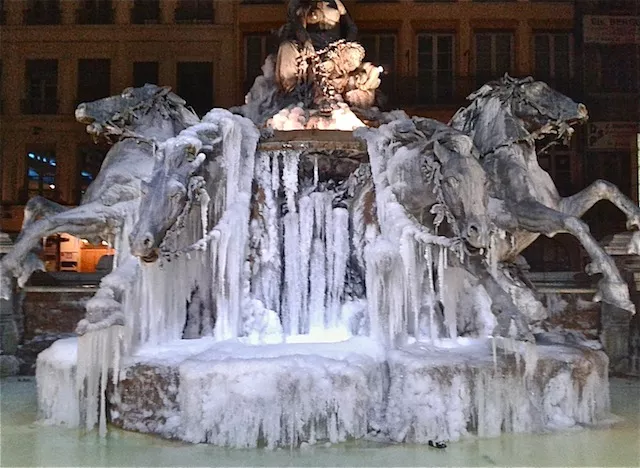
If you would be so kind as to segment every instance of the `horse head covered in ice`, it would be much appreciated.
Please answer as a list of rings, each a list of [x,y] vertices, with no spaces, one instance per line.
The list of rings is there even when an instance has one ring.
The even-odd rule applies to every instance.
[[[2,259],[1,270],[19,278],[20,286],[25,283],[33,271],[43,268],[41,262],[33,252],[39,245],[43,237],[63,232],[89,239],[115,241],[120,246],[121,234],[127,223],[131,223],[137,210],[142,181],[149,178],[155,160],[154,155],[157,145],[199,121],[195,113],[186,108],[183,100],[171,92],[169,88],[146,84],[143,88],[126,89],[122,94],[79,105],[76,111],[76,119],[88,125],[86,130],[96,138],[103,137],[115,143],[108,152],[98,175],[86,191],[78,207],[68,208],[38,196],[30,199],[25,208],[24,220],[21,233],[13,249]]]
[[[586,121],[588,115],[585,106],[552,89],[546,84],[529,78],[515,79],[508,76],[487,84],[469,96],[472,104],[459,110],[449,123],[455,128],[470,135],[481,154],[481,160],[491,182],[491,197],[498,201],[492,214],[493,219],[506,233],[498,242],[494,251],[497,262],[514,262],[516,257],[541,234],[551,237],[559,233],[570,233],[578,239],[593,262],[586,268],[589,274],[599,273],[603,275],[595,298],[629,311],[634,310],[626,285],[613,261],[591,235],[588,226],[579,218],[598,201],[605,199],[617,206],[627,217],[627,228],[640,229],[640,209],[613,184],[600,179],[577,194],[567,197],[560,196],[552,178],[538,164],[536,143],[553,143],[570,137],[573,131],[571,125]]]

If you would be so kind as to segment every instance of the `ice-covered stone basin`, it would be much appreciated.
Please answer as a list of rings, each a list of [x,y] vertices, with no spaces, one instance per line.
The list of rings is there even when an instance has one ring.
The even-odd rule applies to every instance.
[[[602,351],[559,345],[539,345],[529,349],[517,349],[507,343],[497,343],[495,355],[491,340],[452,341],[438,346],[419,343],[386,353],[382,347],[369,338],[358,337],[336,343],[287,343],[255,346],[236,340],[216,343],[212,338],[176,341],[162,346],[145,346],[124,362],[119,384],[108,389],[111,423],[124,428],[198,443],[203,442],[232,447],[288,446],[325,441],[336,442],[363,437],[372,431],[390,436],[390,440],[423,443],[429,440],[455,440],[467,435],[496,436],[503,432],[533,432],[593,423],[607,416],[609,408],[607,358]],[[75,339],[60,340],[38,357],[38,386],[50,389],[39,393],[40,418],[59,424],[77,425],[77,408],[68,407],[75,392]]]

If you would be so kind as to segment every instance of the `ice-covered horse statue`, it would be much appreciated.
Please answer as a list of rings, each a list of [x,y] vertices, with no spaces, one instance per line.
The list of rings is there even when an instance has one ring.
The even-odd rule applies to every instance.
[[[628,289],[613,261],[590,234],[588,226],[579,218],[599,200],[609,200],[626,214],[628,228],[640,228],[640,209],[613,184],[599,179],[581,192],[569,197],[560,197],[552,178],[538,164],[535,142],[551,138],[555,141],[569,136],[574,132],[570,125],[586,121],[588,115],[585,106],[552,89],[546,84],[531,78],[515,79],[507,75],[501,79],[487,84],[469,96],[470,105],[459,110],[450,122],[453,127],[471,136],[481,155],[481,160],[491,184],[491,195],[494,201],[492,213],[494,222],[507,234],[497,242],[493,253],[497,261],[510,263],[541,234],[551,237],[559,233],[570,233],[578,239],[592,260],[586,269],[589,274],[601,273],[603,277],[599,282],[595,300],[601,300],[625,310],[634,311],[634,307],[629,298]]]
[[[363,256],[367,272],[367,296],[372,309],[380,309],[390,323],[399,323],[406,317],[408,328],[416,338],[444,338],[458,336],[461,327],[471,334],[504,336],[529,341],[533,340],[526,318],[503,288],[489,273],[485,256],[495,235],[495,226],[490,218],[487,174],[478,162],[479,153],[469,136],[435,120],[415,118],[399,119],[377,128],[357,131],[367,141],[374,183],[363,184],[355,201],[353,226],[357,233],[368,229],[368,234],[360,234]],[[476,317],[480,308],[471,312],[461,310],[459,299],[480,284],[491,298],[484,317]],[[472,328],[459,326],[471,320]],[[397,329],[389,337],[398,339]],[[463,319],[463,315],[471,315],[472,319]],[[376,209],[372,209],[374,199]]]
[[[161,288],[173,297],[181,297],[183,302],[170,300],[152,310],[141,310],[142,314],[157,314],[149,320],[161,320],[159,313],[182,317],[175,324],[176,338],[180,338],[186,322],[185,307],[189,301],[189,318],[184,337],[191,338],[212,334],[220,339],[237,337],[240,332],[245,248],[248,241],[249,216],[255,153],[260,133],[251,121],[222,109],[214,109],[203,118],[201,123],[184,130],[177,137],[166,142],[159,154],[149,182],[145,184],[139,217],[130,237],[131,253],[143,260],[143,278],[155,275],[149,288],[141,288],[140,293],[159,297],[155,288],[166,282]],[[172,262],[172,269],[164,269],[154,263],[162,252],[163,260]],[[176,269],[182,272],[178,281],[175,277]]]
[[[1,261],[4,287],[9,287],[8,275],[18,276],[20,287],[25,283],[33,271],[43,268],[41,262],[34,252],[43,237],[62,232],[93,240],[103,239],[115,243],[121,257],[123,244],[127,242],[127,235],[121,235],[130,228],[137,216],[142,181],[149,178],[155,161],[155,149],[160,143],[199,121],[198,116],[185,107],[185,102],[167,88],[148,84],[143,87],[125,90],[122,94],[79,105],[76,111],[76,120],[87,124],[87,131],[96,138],[103,137],[116,142],[108,152],[97,177],[85,193],[79,206],[70,209],[40,197],[32,198],[26,206],[22,230],[14,247]],[[110,292],[110,300],[117,299]],[[117,258],[116,265],[123,259]]]

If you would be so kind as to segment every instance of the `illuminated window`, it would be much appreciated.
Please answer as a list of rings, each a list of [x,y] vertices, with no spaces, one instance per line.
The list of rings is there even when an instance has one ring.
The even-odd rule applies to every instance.
[[[105,157],[108,150],[107,148],[98,146],[84,146],[79,148],[78,153],[78,191],[77,202],[80,202],[89,185],[94,181],[98,174]]]
[[[26,197],[23,198],[29,198],[38,195],[44,196],[53,200],[58,199],[56,187],[56,167],[57,165],[55,151],[51,149],[34,148],[27,150],[26,159]]]

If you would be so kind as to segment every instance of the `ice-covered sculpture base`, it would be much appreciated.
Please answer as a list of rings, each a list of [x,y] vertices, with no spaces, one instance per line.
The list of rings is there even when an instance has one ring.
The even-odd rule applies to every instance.
[[[293,343],[253,346],[234,341],[215,343],[213,339],[183,340],[166,345],[143,348],[124,363],[118,384],[109,388],[109,413],[112,424],[128,429],[192,442],[234,447],[292,447],[303,443],[338,442],[375,432],[393,441],[425,443],[431,440],[455,440],[470,434],[496,436],[503,432],[532,432],[594,423],[608,415],[609,402],[606,355],[600,351],[559,345],[535,346],[519,349],[505,342],[459,340],[438,346],[417,343],[388,353],[371,339],[358,337],[338,343]],[[60,340],[37,358],[40,417],[52,423],[77,425],[76,383],[74,365],[75,339]]]

